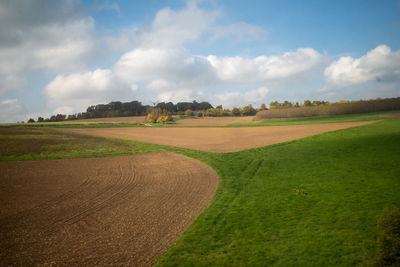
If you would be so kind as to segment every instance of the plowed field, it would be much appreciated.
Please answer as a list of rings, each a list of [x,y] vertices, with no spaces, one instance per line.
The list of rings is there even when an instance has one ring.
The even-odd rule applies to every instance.
[[[301,138],[321,133],[357,126],[368,124],[374,122],[349,122],[347,123],[313,124],[307,125],[278,126],[260,127],[219,128],[102,128],[80,129],[70,129],[75,132],[107,137],[126,139],[193,149],[216,152],[231,152],[279,143]]]
[[[2,266],[13,265],[25,266],[42,265],[85,265],[89,266],[102,265],[113,265],[148,266],[170,246],[210,202],[216,190],[218,182],[217,174],[209,167],[195,160],[172,153],[159,153],[135,156],[85,159],[74,159],[10,162],[0,162],[0,231],[1,235],[0,260]]]
[[[178,120],[173,124],[170,125],[172,126],[222,126],[234,123],[247,122],[251,122],[254,118],[254,116],[249,116],[245,117],[207,117],[195,119],[188,119]]]
[[[98,122],[107,123],[143,123],[145,120],[145,116],[131,116],[127,117],[116,117],[102,118],[86,119],[76,120],[70,121],[74,123],[77,122],[87,122],[100,123]]]

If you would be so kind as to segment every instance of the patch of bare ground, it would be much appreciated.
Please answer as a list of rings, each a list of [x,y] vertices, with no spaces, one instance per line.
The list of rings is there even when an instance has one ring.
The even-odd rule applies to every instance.
[[[69,121],[71,122],[84,122],[103,123],[143,123],[145,120],[145,116],[131,116],[127,117],[116,117],[100,118],[86,119],[74,120]]]
[[[227,125],[232,123],[243,122],[251,122],[256,117],[252,116],[248,116],[244,117],[203,117],[196,119],[189,119],[179,120],[175,122],[172,126],[222,126]]]
[[[369,124],[376,121],[368,122],[356,122],[340,123],[318,124],[302,125],[280,126],[256,127],[220,128],[102,128],[80,129],[70,129],[74,132],[99,136],[133,140],[192,149],[216,152],[232,152],[274,144],[289,141],[330,131],[334,131],[351,127]]]
[[[209,203],[214,196],[218,183],[218,176],[211,168],[195,160],[172,153],[157,153],[144,155],[86,159],[74,159],[10,162],[0,162],[0,231],[1,235],[0,258],[1,266],[14,265],[22,266],[45,265],[77,265],[81,266],[110,265],[149,266],[162,254],[191,223]]]
[[[390,117],[388,118],[393,117],[400,117],[400,112],[396,112],[398,113],[393,113],[381,115],[381,117]]]

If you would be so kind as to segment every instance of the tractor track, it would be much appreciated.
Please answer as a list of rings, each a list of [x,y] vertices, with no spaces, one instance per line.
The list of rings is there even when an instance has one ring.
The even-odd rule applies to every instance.
[[[0,261],[2,265],[121,265],[150,266],[162,253],[163,254],[209,203],[214,195],[218,184],[218,176],[211,168],[195,160],[173,153],[167,152],[133,156],[83,159],[48,160],[16,162],[0,162],[0,205],[2,211],[0,215],[0,236],[2,240],[0,248]]]

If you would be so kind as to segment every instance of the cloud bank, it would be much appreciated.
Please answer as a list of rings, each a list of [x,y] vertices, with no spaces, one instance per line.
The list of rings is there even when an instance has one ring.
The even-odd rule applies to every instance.
[[[249,56],[245,53],[221,56],[216,53],[194,53],[191,49],[193,43],[225,43],[230,42],[247,44],[263,40],[267,45],[270,32],[259,26],[241,21],[223,23],[224,12],[215,7],[207,8],[197,1],[188,1],[184,7],[179,9],[164,8],[158,11],[147,25],[134,25],[110,32],[96,33],[96,20],[84,12],[79,0],[69,0],[57,2],[47,0],[33,1],[15,1],[8,0],[0,2],[0,78],[0,111],[4,114],[0,120],[22,120],[17,116],[8,112],[13,109],[19,114],[30,113],[19,99],[9,92],[28,90],[27,77],[33,73],[46,73],[49,83],[43,87],[42,94],[48,106],[44,113],[69,113],[82,112],[90,105],[118,100],[123,101],[139,100],[147,104],[151,101],[190,101],[195,99],[209,101],[214,105],[222,104],[226,107],[242,105],[268,103],[273,100],[286,100],[299,101],[312,97],[316,99],[330,100],[339,97],[358,98],[399,95],[400,51],[392,51],[387,45],[380,45],[358,58],[346,56],[332,60],[326,52],[322,53],[311,47],[302,47],[289,51],[272,54],[261,53],[257,56]],[[125,12],[112,2],[97,2],[97,11],[110,10],[119,14]],[[111,55],[112,61],[101,65],[104,55]]]

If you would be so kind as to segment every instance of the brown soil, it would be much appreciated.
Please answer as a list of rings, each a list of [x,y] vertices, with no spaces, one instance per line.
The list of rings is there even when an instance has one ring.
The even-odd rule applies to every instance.
[[[249,122],[253,120],[254,116],[250,116],[246,117],[205,117],[193,119],[186,119],[178,120],[174,123],[170,125],[174,126],[222,126],[233,123],[244,122]],[[104,123],[145,123],[145,116],[131,116],[129,117],[121,117],[101,118],[89,119],[75,120],[69,121],[72,123],[77,122],[77,123],[81,122]]]
[[[75,132],[99,136],[126,139],[186,148],[200,150],[215,152],[231,152],[274,144],[301,138],[317,134],[356,126],[365,125],[374,122],[350,122],[348,123],[314,124],[310,125],[277,126],[261,127],[216,128],[118,128],[101,128],[79,129],[69,129]]]
[[[393,113],[381,115],[381,117],[400,117],[400,112],[398,113]]]
[[[71,123],[76,122],[90,122],[97,123],[101,122],[106,123],[143,123],[145,120],[145,116],[131,116],[127,117],[116,117],[102,118],[86,119],[76,120],[72,120],[70,121]]]
[[[172,153],[160,153],[135,156],[84,159],[75,159],[9,162],[0,162],[0,231],[1,235],[0,252],[0,261],[2,266],[13,265],[23,266],[44,265],[77,265],[81,266],[110,265],[149,266],[162,254],[191,223],[210,202],[216,190],[218,182],[217,174],[209,167],[195,160]]]
[[[246,122],[250,122],[253,121],[254,116],[248,116],[244,117],[204,117],[196,119],[188,119],[178,120],[171,126],[222,126],[234,123]]]

